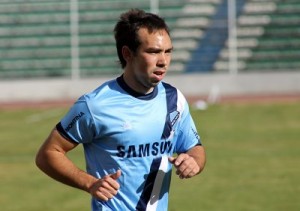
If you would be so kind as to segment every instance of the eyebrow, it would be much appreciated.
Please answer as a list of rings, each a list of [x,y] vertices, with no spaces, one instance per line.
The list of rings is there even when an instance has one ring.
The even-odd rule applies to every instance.
[[[146,50],[151,51],[162,51],[162,49],[161,48],[157,48],[153,47],[155,48],[151,47]],[[172,47],[165,50],[166,51],[172,51],[174,49],[173,46]]]
[[[171,48],[167,49],[167,51],[173,51],[174,47],[172,46]]]

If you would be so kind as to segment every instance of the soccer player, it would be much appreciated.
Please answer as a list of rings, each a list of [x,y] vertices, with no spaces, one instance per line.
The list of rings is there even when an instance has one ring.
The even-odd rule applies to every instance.
[[[92,195],[92,210],[168,210],[168,195],[170,183],[172,166],[176,169],[177,174],[181,179],[193,177],[203,170],[205,163],[205,152],[190,113],[187,101],[181,92],[173,86],[162,81],[170,64],[173,47],[167,25],[161,17],[136,9],[132,9],[121,15],[114,29],[117,51],[121,65],[124,70],[122,75],[101,85],[95,90],[80,97],[56,126],[42,145],[36,157],[36,164],[45,173],[56,180],[68,185],[86,191]],[[83,144],[86,162],[86,171],[80,169],[66,156],[67,152],[79,145]]]

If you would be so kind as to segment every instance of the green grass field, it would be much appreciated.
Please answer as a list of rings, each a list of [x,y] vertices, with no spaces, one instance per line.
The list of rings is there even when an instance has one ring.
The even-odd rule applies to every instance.
[[[300,102],[296,103],[256,104],[227,104],[211,106],[206,111],[194,110],[192,112],[207,152],[207,163],[205,171],[197,177],[187,180],[181,180],[173,175],[170,197],[170,211],[259,211],[296,211],[300,210]],[[65,108],[0,110],[0,203],[2,211],[58,211],[90,210],[90,196],[86,193],[63,185],[49,178],[37,169],[34,163],[35,153],[52,128],[65,112]],[[71,159],[84,169],[83,152],[79,148],[70,154]]]

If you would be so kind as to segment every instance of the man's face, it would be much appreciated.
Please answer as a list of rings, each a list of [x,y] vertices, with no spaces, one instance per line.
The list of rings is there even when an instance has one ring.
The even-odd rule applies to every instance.
[[[133,79],[133,88],[140,92],[147,93],[153,90],[153,87],[157,85],[165,76],[171,60],[172,44],[170,37],[166,31],[164,30],[155,31],[150,34],[146,28],[141,28],[138,32],[139,39],[141,43],[137,50],[133,55],[129,65],[129,70]]]

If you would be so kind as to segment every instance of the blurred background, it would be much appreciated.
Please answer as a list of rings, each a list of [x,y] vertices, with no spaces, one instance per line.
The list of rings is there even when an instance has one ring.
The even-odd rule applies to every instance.
[[[122,71],[118,64],[113,33],[113,28],[120,14],[130,8],[138,8],[158,14],[164,17],[170,28],[174,46],[173,61],[166,79],[177,86],[186,94],[190,96],[205,96],[213,94],[223,96],[252,94],[297,95],[300,91],[300,0],[171,0],[128,0],[124,1],[116,0],[107,1],[67,0],[1,0],[0,15],[0,102],[72,99],[98,86],[101,82],[120,74]]]
[[[57,183],[38,170],[34,162],[36,152],[53,127],[65,114],[77,97],[96,88],[103,82],[114,78],[123,72],[118,64],[113,34],[113,28],[120,14],[131,8],[138,8],[161,15],[169,25],[174,46],[173,61],[165,80],[180,89],[191,102],[191,112],[207,152],[207,163],[203,174],[188,180],[181,180],[173,175],[170,193],[170,211],[197,211],[201,210],[218,211],[300,211],[300,187],[299,183],[300,173],[300,27],[300,0],[109,0],[0,0],[0,188],[0,200],[1,210],[10,211],[27,210],[25,211],[89,210],[90,195]],[[81,168],[85,169],[82,148],[78,147],[67,155]]]

